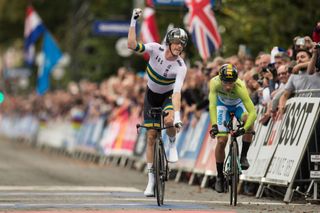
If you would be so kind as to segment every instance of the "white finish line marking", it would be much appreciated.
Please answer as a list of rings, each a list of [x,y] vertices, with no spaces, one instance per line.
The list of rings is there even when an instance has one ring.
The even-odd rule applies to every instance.
[[[39,208],[40,207],[90,207],[123,206],[144,206],[147,204],[143,203],[67,203],[34,203],[0,203],[0,208],[13,207],[17,207],[17,205],[20,207],[26,208],[33,207]],[[214,204],[218,204],[229,205],[229,202],[223,201],[210,201],[188,200],[166,200],[166,203],[181,203]],[[304,206],[307,204],[287,204],[283,203],[267,202],[238,202],[238,204],[247,205],[271,205],[280,206],[284,205],[295,206]],[[113,199],[111,200],[133,201],[145,201],[154,203],[154,200],[146,199]]]
[[[200,200],[185,200],[171,199],[167,199],[164,201],[169,202],[185,203],[189,203],[214,204],[228,204],[228,206],[230,202],[228,201],[218,201]],[[296,204],[292,203],[288,204],[279,202],[244,202],[239,201],[236,203],[246,205],[274,205],[279,206],[283,205],[302,206],[307,205],[305,204]],[[122,201],[120,200],[127,201],[153,201],[153,202],[155,201],[147,198],[122,198],[120,199],[116,198],[112,198],[112,200]]]
[[[0,186],[0,191],[88,191],[107,192],[142,192],[142,191],[136,188],[132,187],[110,187],[90,186]]]
[[[0,186],[0,196],[5,195],[6,197],[11,196],[30,196],[35,195],[46,196],[68,196],[72,195],[81,196],[99,196],[109,192],[115,192],[142,193],[142,191],[136,188],[132,187],[125,187],[83,186]],[[77,206],[81,207],[86,206],[88,207],[93,206],[103,206],[116,205],[114,204],[81,204],[75,203],[71,204],[64,204],[58,203],[54,204],[22,203],[0,203],[0,208],[11,207],[17,205],[22,205],[25,207],[61,206]],[[166,199],[166,202],[181,203],[213,204],[219,204],[228,205],[230,201],[222,201],[200,200],[188,200],[170,199]],[[246,205],[267,205],[280,206],[284,205],[297,206],[303,206],[307,204],[301,204],[293,203],[287,204],[283,202],[258,202],[238,201],[239,204]],[[136,198],[125,197],[121,198],[113,197],[109,197],[108,200],[133,202],[134,201],[150,202],[154,202],[155,198],[142,198],[134,197]],[[144,204],[115,204],[118,205],[124,205],[133,206],[146,205]]]

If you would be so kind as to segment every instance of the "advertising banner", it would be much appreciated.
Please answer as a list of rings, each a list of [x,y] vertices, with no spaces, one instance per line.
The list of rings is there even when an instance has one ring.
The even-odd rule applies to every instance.
[[[101,148],[103,151],[105,155],[109,155],[111,152],[118,134],[120,131],[121,125],[119,121],[115,120],[110,122],[109,122],[107,126],[105,128],[103,132],[103,135],[99,143]]]
[[[292,98],[287,101],[285,114],[282,122],[278,129],[279,133],[276,138],[278,145],[267,172],[266,177],[263,182],[285,185],[294,181],[295,176],[306,149],[308,143],[314,127],[319,115],[319,108],[320,98],[298,98]]]
[[[276,134],[279,132],[279,128],[282,121],[278,119],[274,122],[270,121],[268,125],[266,126],[261,126],[260,132],[255,139],[255,140],[250,148],[250,152],[254,151],[258,151],[257,157],[256,158],[247,171],[244,178],[245,180],[249,180],[259,182],[265,175],[277,145],[277,141],[275,139]]]
[[[101,140],[100,141],[100,145],[106,155],[112,154],[119,155],[131,155],[134,151],[137,138],[136,124],[139,123],[140,119],[138,117],[130,115],[127,108],[122,108],[118,110],[118,116],[116,116],[116,119],[110,122],[105,129]]]
[[[177,164],[177,166],[182,168],[191,170],[193,169],[205,136],[207,131],[210,120],[208,112],[204,112],[195,126],[189,125],[189,127],[187,130],[187,134],[186,134],[184,142],[179,153],[179,160]]]
[[[133,153],[135,157],[136,156],[139,157],[143,159],[145,151],[146,151],[146,145],[147,141],[146,134],[147,130],[143,128],[141,128],[140,130],[139,128],[139,132],[137,136],[136,142],[135,144]],[[136,132],[135,134],[137,134]]]
[[[90,140],[88,144],[92,147],[96,147],[97,145],[97,144],[101,138],[103,131],[105,121],[105,117],[100,117],[95,123],[94,128],[92,132],[92,134],[90,138]]]
[[[203,144],[202,145],[200,152],[195,164],[194,171],[195,172],[200,173],[204,173],[207,175],[216,175],[216,168],[215,151],[216,143],[217,143],[216,139],[212,139],[209,134],[209,131],[212,125],[208,125]]]
[[[135,143],[137,139],[137,135],[136,124],[140,122],[139,118],[131,116],[127,121],[127,125],[126,125],[124,137],[122,139],[122,144],[121,148],[122,150],[126,150],[130,155],[133,153],[135,145]]]
[[[256,182],[261,180],[265,173],[270,160],[268,162],[267,158],[272,156],[275,147],[271,144],[267,144],[268,138],[271,133],[269,130],[273,128],[273,122],[270,120],[267,125],[264,125],[259,122],[260,118],[264,115],[265,111],[265,107],[261,106],[256,107],[257,113],[257,118],[254,127],[255,135],[248,151],[247,158],[249,162],[250,166],[248,170],[243,171],[243,176],[242,174],[241,179],[248,181],[252,181]],[[274,133],[275,135],[275,130]]]
[[[72,133],[73,131],[70,122],[66,121],[51,121],[46,123],[48,124],[44,127],[39,129],[39,132],[37,138],[37,143],[41,145],[45,145],[51,147],[57,148],[61,148],[65,147],[65,142],[66,134]]]

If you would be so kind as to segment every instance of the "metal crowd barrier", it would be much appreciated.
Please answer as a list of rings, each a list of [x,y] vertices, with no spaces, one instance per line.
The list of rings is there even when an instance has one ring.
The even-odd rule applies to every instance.
[[[297,97],[320,97],[320,89],[310,89],[308,90],[299,90],[294,92],[294,96]],[[320,86],[320,83],[319,84]]]
[[[27,128],[30,125],[21,125],[29,122],[20,122],[25,118],[4,117],[7,122],[0,122],[0,134],[5,134],[12,136],[26,137],[26,135],[11,134],[14,132],[19,132],[32,133],[29,138],[37,138],[37,145],[46,145],[67,150],[73,155],[77,152],[92,152],[98,156],[102,155],[108,157],[121,156],[123,159],[131,157],[139,161],[144,161],[145,148],[146,142],[145,132],[141,132],[137,135],[135,126],[140,120],[135,117],[130,117],[126,112],[121,116],[105,126],[105,118],[100,118],[94,123],[86,122],[81,124],[81,128],[75,128],[70,121],[53,120],[42,125],[38,123],[38,130],[31,131]],[[189,172],[193,174],[188,182],[192,184],[196,174],[203,174],[203,179],[200,186],[204,187],[208,181],[208,177],[216,175],[215,161],[214,156],[216,141],[210,138],[208,132],[210,127],[209,116],[207,112],[202,114],[201,118],[195,126],[190,123],[185,125],[183,131],[177,136],[177,148],[179,153],[180,161],[176,166],[178,171],[176,181],[180,178],[182,172]],[[263,178],[268,178],[267,170],[273,176],[269,177],[269,184],[277,185],[277,181],[273,181],[272,177],[282,180],[276,176],[279,169],[281,174],[282,170],[280,165],[284,161],[277,161],[273,158],[281,158],[273,155],[276,149],[288,142],[284,137],[284,141],[278,140],[276,136],[286,132],[292,131],[294,120],[288,116],[288,122],[277,121],[273,124],[271,123],[266,126],[256,122],[255,127],[257,133],[248,153],[248,159],[251,160],[251,173],[244,174],[248,177],[243,180],[263,184]],[[279,184],[279,186],[286,189],[284,201],[290,202],[295,191],[308,197],[311,189],[310,185],[315,182],[310,177],[310,170],[314,168],[310,160],[311,153],[320,153],[320,119],[317,118],[313,132],[301,126],[294,130],[301,132],[308,131],[311,135],[300,164],[293,181],[289,185]],[[308,115],[307,108],[314,103],[319,104],[317,97],[320,97],[320,89],[316,90],[303,90],[295,92],[296,100],[288,101],[290,105],[290,110],[297,112],[297,116],[294,112],[289,116],[296,117],[301,121],[296,125],[302,125],[302,120],[307,117],[299,117],[300,114]],[[261,106],[257,106],[258,115],[263,115],[265,109]],[[272,164],[272,159],[279,163]],[[165,141],[169,140],[164,136]],[[310,96],[310,100],[305,98]],[[279,124],[284,124],[282,128]],[[20,131],[12,131],[16,129]],[[310,116],[315,120],[315,117]]]

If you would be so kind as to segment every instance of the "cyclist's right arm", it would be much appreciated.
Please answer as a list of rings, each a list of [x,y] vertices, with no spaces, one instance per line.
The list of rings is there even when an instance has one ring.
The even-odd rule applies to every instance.
[[[142,53],[146,51],[147,52],[150,54],[154,53],[153,52],[153,49],[161,45],[159,44],[154,42],[145,44],[138,42],[137,43],[136,37],[136,33],[135,26],[131,26],[129,27],[128,36],[128,40],[127,42],[128,48],[136,52]]]
[[[136,32],[135,27],[131,26],[129,28],[128,37],[128,41],[127,41],[128,43],[127,44],[129,49],[134,50],[136,49],[137,45],[136,36]]]
[[[135,8],[132,13],[132,15],[129,29],[128,34],[128,39],[127,44],[129,49],[134,50],[135,50],[137,46],[136,33],[136,23],[140,16],[141,16],[142,10],[138,8]]]
[[[217,96],[215,83],[215,79],[213,77],[210,81],[209,86],[209,111],[211,120],[211,124],[213,125],[217,124]]]

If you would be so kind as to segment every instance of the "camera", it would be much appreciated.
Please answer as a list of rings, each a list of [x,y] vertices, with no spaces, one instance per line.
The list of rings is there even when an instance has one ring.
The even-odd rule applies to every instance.
[[[275,64],[270,64],[272,63],[268,64],[267,66],[262,68],[262,72],[271,72],[274,78],[277,76],[277,71],[274,65]]]
[[[304,46],[305,44],[305,38],[299,38],[297,39],[295,44],[301,46],[299,45]]]
[[[274,74],[276,73],[276,69],[274,65],[275,64],[270,64],[272,63],[269,64],[265,67],[262,68],[262,72],[272,72],[270,73]]]

